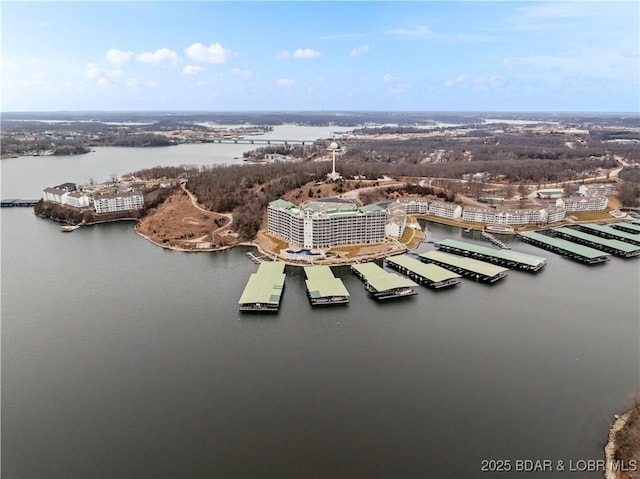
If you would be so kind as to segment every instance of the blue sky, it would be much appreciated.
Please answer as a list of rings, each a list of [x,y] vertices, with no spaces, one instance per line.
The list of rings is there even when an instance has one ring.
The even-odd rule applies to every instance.
[[[559,2],[456,1],[368,2],[363,1],[315,2],[311,1],[267,2],[5,2],[1,2],[2,111],[95,110],[411,110],[434,111],[638,111],[640,102],[639,2],[618,2],[563,1]]]

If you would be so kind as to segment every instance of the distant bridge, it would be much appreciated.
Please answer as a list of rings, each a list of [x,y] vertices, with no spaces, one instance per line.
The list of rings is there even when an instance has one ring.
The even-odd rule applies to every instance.
[[[276,139],[252,138],[239,137],[235,138],[197,138],[196,141],[212,143],[241,144],[247,144],[288,145],[292,144],[307,145],[307,144],[312,145],[317,140]]]
[[[1,200],[0,207],[31,207],[38,203],[38,199],[9,199],[5,200]]]

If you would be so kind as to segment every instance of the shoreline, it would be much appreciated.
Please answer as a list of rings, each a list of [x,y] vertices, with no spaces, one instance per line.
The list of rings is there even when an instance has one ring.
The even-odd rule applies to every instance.
[[[632,412],[633,407],[618,416],[611,426],[610,430],[609,430],[607,442],[604,447],[605,464],[603,474],[605,479],[619,479],[620,475],[616,471],[614,466],[616,462],[615,457],[615,453],[618,447],[616,441],[616,433],[622,429],[626,424]]]

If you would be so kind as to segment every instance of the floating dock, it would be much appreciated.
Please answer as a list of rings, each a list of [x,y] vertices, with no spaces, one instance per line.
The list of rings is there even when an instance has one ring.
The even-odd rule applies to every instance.
[[[573,242],[579,243],[593,248],[626,258],[640,256],[640,246],[630,244],[619,240],[604,238],[567,227],[561,227],[552,230],[555,235]]]
[[[610,239],[615,239],[636,245],[640,245],[640,237],[636,234],[630,233],[613,228],[609,226],[605,226],[591,223],[578,225],[579,230],[598,236]]]
[[[433,263],[468,278],[478,281],[493,283],[507,276],[508,270],[504,268],[482,261],[470,258],[462,257],[435,250],[420,254],[419,259],[424,262]]]
[[[264,262],[259,265],[257,273],[252,273],[238,302],[240,311],[249,312],[278,312],[285,282],[285,276],[284,272],[285,262]]]
[[[418,292],[413,288],[418,285],[410,279],[388,272],[373,262],[358,263],[351,266],[352,273],[362,281],[363,281],[367,290],[371,296],[378,300],[385,300],[415,295]]]
[[[488,247],[459,241],[450,239],[446,239],[435,244],[435,247],[442,251],[453,253],[453,254],[465,256],[495,264],[505,267],[520,270],[536,272],[543,268],[547,263],[546,258],[536,256],[509,250],[498,250]]]
[[[398,271],[417,283],[431,288],[438,289],[456,285],[461,282],[461,276],[455,273],[434,264],[424,263],[406,254],[399,255],[386,258],[385,262],[391,268]]]
[[[633,222],[624,222],[620,223],[612,223],[610,226],[615,229],[625,232],[635,234],[637,235],[640,234],[640,225]]]
[[[329,266],[305,266],[304,270],[307,278],[306,283],[308,297],[312,305],[322,305],[345,304],[349,302],[349,294],[341,279],[335,277],[332,272]]]
[[[585,246],[581,245],[559,238],[555,238],[536,232],[522,232],[518,234],[523,241],[553,252],[567,257],[573,260],[587,264],[596,264],[608,261],[610,260],[610,254]]]

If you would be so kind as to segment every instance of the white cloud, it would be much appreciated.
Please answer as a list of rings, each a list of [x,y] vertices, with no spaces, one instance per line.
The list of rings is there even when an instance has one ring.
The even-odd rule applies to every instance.
[[[130,78],[125,81],[125,85],[130,88],[136,89],[139,88],[146,88],[159,86],[157,81],[140,79],[134,78]]]
[[[104,86],[109,83],[113,83],[123,74],[122,70],[106,70],[99,67],[96,64],[90,63],[87,67],[85,75],[87,79],[91,80],[95,80],[98,86]]]
[[[306,49],[298,49],[294,52],[293,57],[296,59],[308,59],[315,58],[321,56],[321,53],[317,51],[308,48]]]
[[[218,64],[225,63],[230,59],[233,54],[230,50],[226,49],[219,43],[212,44],[208,47],[207,47],[200,43],[195,43],[185,49],[187,56],[193,60],[204,63]]]
[[[451,87],[466,82],[468,78],[464,75],[458,75],[456,78],[445,81],[444,85],[447,87]]]
[[[122,66],[128,62],[134,54],[132,51],[125,51],[114,49],[110,49],[106,55],[106,59],[111,63],[118,66]]]
[[[248,78],[252,77],[252,72],[249,70],[243,70],[236,68],[235,68],[231,70],[231,73],[236,76],[238,76],[242,78]]]
[[[176,63],[178,59],[178,56],[176,52],[167,48],[162,48],[152,52],[146,52],[142,53],[137,56],[138,61],[156,66],[164,65],[172,65]]]
[[[182,74],[187,75],[196,75],[201,73],[205,70],[202,67],[198,66],[190,65],[186,65],[182,70]]]
[[[285,50],[279,53],[276,57],[276,59],[281,60],[292,58],[297,59],[309,59],[318,57],[322,55],[321,53],[312,49],[306,48],[308,49],[296,49],[293,53],[288,50]]]
[[[276,86],[283,87],[291,87],[295,85],[295,81],[291,79],[281,78],[276,80]]]
[[[349,56],[354,57],[364,54],[368,53],[370,50],[370,48],[368,44],[364,44],[360,46],[351,50]]]
[[[400,77],[393,76],[389,74],[385,74],[387,75],[384,75],[383,80],[384,83],[396,83],[400,81]]]

